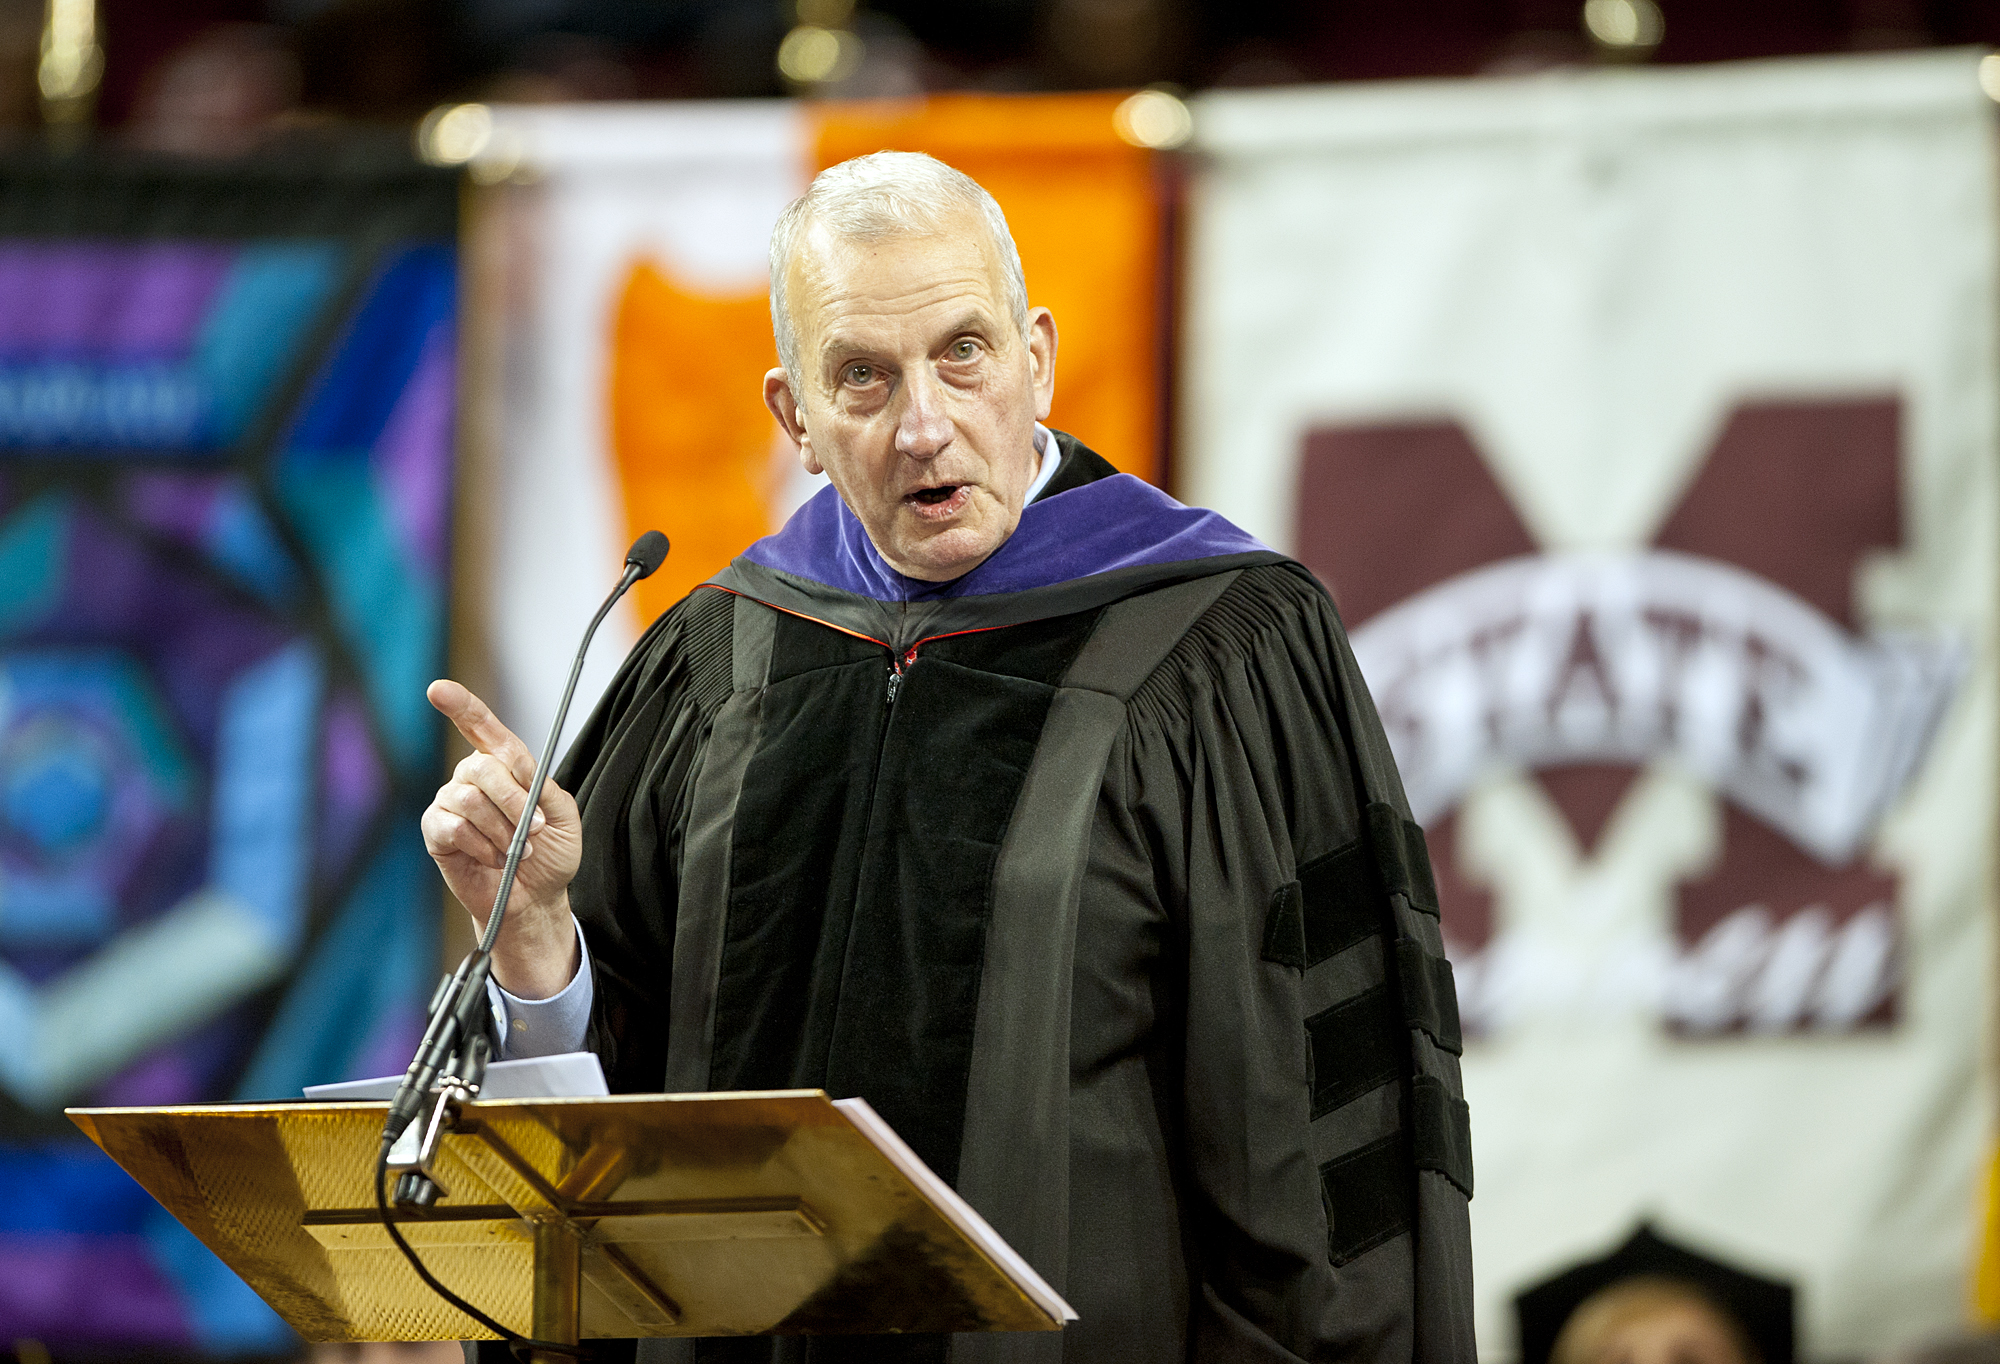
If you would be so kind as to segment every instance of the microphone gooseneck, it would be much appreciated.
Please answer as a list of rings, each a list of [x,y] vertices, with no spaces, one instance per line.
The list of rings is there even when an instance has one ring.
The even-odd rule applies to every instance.
[[[503,923],[529,833],[592,639],[609,612],[635,583],[654,574],[668,556],[668,538],[655,529],[641,534],[629,549],[621,578],[590,620],[574,658],[557,712],[534,770],[524,806],[511,839],[494,900],[478,945],[438,991],[421,1043],[390,1104],[382,1136],[380,1161],[386,1163],[391,1148],[424,1107],[439,1076],[471,1037],[485,1030],[491,953]],[[390,1221],[384,1208],[386,1229],[426,1283],[463,1310],[469,1306],[443,1288],[423,1268]],[[492,1320],[474,1311],[475,1318],[492,1328]],[[377,1164],[378,1199],[383,1165]]]
[[[574,659],[553,725],[550,729],[533,776],[522,818],[518,820],[503,869],[502,878],[479,947],[480,954],[489,954],[497,937],[521,858],[524,853],[533,812],[537,807],[593,636],[612,608],[635,583],[652,575],[663,563],[669,551],[668,537],[656,530],[648,530],[638,537],[626,555],[624,574],[590,621]]]
[[[668,553],[668,539],[656,530],[642,534],[627,553],[624,574],[591,619],[573,661],[559,707],[534,771],[524,809],[511,839],[495,898],[477,949],[460,964],[438,1001],[412,1063],[391,1103],[383,1140],[391,1145],[422,1109],[427,1093],[458,1044],[478,1027],[485,1001],[491,951],[502,926],[528,836],[591,641],[605,617],[633,584],[657,571]]]

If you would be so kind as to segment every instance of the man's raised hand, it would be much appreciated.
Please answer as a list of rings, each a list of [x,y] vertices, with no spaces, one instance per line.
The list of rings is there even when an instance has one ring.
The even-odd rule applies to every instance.
[[[535,757],[477,696],[455,681],[438,680],[426,690],[430,703],[448,718],[475,750],[456,766],[451,780],[441,787],[420,821],[426,845],[452,892],[482,930],[497,890],[509,843],[525,808]],[[494,956],[494,975],[504,987],[523,998],[542,998],[562,990],[577,967],[576,941],[566,891],[580,864],[580,820],[575,800],[551,780],[545,782]]]

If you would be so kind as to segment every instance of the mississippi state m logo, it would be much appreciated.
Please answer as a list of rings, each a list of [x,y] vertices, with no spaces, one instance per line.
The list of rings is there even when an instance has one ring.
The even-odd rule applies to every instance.
[[[1853,1030],[1894,1020],[1899,974],[1896,876],[1870,859],[1872,835],[1917,768],[1965,664],[1960,642],[1864,617],[1860,581],[1892,560],[1902,541],[1899,402],[1873,398],[1744,403],[1730,417],[1649,545],[1548,552],[1538,545],[1464,429],[1452,421],[1316,428],[1307,434],[1301,468],[1297,552],[1334,589],[1433,854],[1466,1025],[1488,1033],[1541,1019],[1656,1018],[1677,1033]]]

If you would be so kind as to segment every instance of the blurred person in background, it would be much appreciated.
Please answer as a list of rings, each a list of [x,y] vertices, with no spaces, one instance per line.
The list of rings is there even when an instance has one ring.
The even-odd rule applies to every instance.
[[[1643,1275],[1603,1288],[1576,1308],[1556,1339],[1549,1364],[1763,1364],[1738,1322],[1702,1292],[1686,1281]]]
[[[225,157],[251,152],[298,102],[301,84],[298,61],[284,32],[273,27],[249,24],[222,24],[211,27],[164,58],[143,81],[124,140],[134,148],[187,156]]]
[[[1627,1241],[1608,1255],[1574,1266],[1523,1292],[1515,1300],[1522,1364],[1794,1364],[1795,1291],[1789,1284],[1764,1278],[1673,1241],[1643,1224]]]

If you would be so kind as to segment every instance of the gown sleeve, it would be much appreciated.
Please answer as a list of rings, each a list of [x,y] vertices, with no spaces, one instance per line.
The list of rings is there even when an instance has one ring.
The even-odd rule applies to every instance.
[[[1144,867],[1174,944],[1159,960],[1164,995],[1179,998],[1177,1073],[1191,1357],[1206,1360],[1472,1360],[1469,1133],[1459,1074],[1456,1006],[1420,830],[1412,822],[1383,735],[1331,602],[1305,571],[1290,565],[1248,571],[1202,618],[1133,700],[1108,778],[1117,814],[1099,823],[1132,867]]]
[[[599,1055],[613,1093],[657,1092],[663,1083],[680,856],[689,800],[716,709],[729,693],[732,598],[722,592],[697,590],[661,616],[635,646],[572,744],[557,779],[578,798],[583,824],[581,865],[570,889],[571,908],[583,931],[596,988],[584,1045]]]

